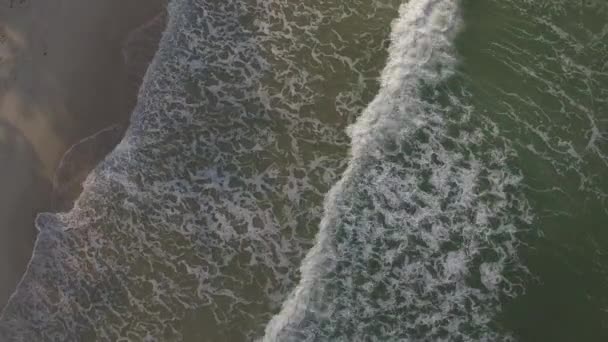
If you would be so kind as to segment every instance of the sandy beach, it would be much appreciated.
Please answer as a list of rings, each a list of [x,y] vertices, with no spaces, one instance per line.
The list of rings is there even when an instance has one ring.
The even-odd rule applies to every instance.
[[[4,305],[22,274],[29,259],[36,234],[33,221],[38,212],[52,210],[53,186],[57,187],[57,169],[60,164],[70,166],[61,172],[61,180],[70,184],[69,198],[77,195],[78,183],[86,174],[112,147],[121,137],[115,132],[126,127],[135,100],[139,82],[152,55],[163,24],[163,0],[0,0],[0,308]],[[66,199],[62,197],[59,209],[67,210]]]

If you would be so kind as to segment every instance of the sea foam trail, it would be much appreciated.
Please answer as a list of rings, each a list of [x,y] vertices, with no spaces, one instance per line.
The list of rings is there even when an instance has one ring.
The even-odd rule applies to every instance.
[[[393,24],[388,63],[382,74],[380,91],[350,130],[352,141],[351,161],[343,176],[326,197],[325,212],[316,243],[301,266],[302,280],[283,307],[267,326],[264,341],[326,341],[459,340],[494,341],[510,338],[492,328],[491,321],[499,306],[501,296],[513,294],[513,284],[503,277],[507,269],[517,268],[515,214],[524,211],[525,203],[513,197],[512,192],[521,179],[505,166],[507,149],[495,148],[482,153],[478,147],[489,139],[469,125],[471,111],[448,86],[457,62],[453,50],[453,41],[461,26],[458,0],[413,0],[401,6],[400,16]]]

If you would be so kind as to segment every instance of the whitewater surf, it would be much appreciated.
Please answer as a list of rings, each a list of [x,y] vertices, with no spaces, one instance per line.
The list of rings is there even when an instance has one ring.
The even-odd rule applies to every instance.
[[[124,141],[88,176],[75,207],[67,213],[39,215],[39,238],[27,272],[0,317],[1,341],[384,341],[605,341],[608,318],[607,236],[608,162],[608,23],[602,2],[510,0],[506,1],[408,0],[295,1],[289,0],[173,0],[169,6],[169,23],[145,80]]]
[[[265,341],[458,340],[496,341],[510,337],[492,328],[491,321],[500,308],[500,297],[512,295],[512,284],[502,276],[506,269],[518,268],[516,228],[512,208],[524,205],[511,196],[521,177],[507,171],[504,161],[507,152],[495,148],[478,155],[475,151],[489,140],[480,132],[468,131],[470,108],[457,97],[457,86],[448,84],[458,62],[452,44],[462,25],[458,0],[411,0],[400,8],[400,17],[393,23],[388,62],[382,74],[380,91],[350,130],[352,141],[351,159],[347,171],[326,197],[325,212],[316,244],[302,264],[302,281],[266,329]]]

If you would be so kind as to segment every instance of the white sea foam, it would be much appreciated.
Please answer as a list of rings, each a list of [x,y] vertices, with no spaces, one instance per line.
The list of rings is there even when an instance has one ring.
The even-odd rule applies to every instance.
[[[377,9],[367,0],[304,3],[296,6],[290,0],[175,0],[170,5],[169,23],[159,50],[147,74],[126,137],[85,182],[84,191],[71,212],[59,215],[45,214],[37,221],[40,232],[33,259],[23,280],[0,319],[0,335],[12,341],[69,340],[245,340],[260,333],[296,282],[298,265],[310,246],[321,216],[321,199],[343,168],[348,139],[342,130],[352,115],[376,73],[373,57],[381,53],[382,33],[388,31],[382,13],[392,13],[387,1],[376,1],[388,9]],[[344,99],[360,99],[349,104],[335,99],[330,92],[338,91]],[[368,26],[339,26],[334,20],[351,21]],[[338,81],[332,78],[337,71],[343,74]]]
[[[458,0],[411,0],[401,7],[399,20],[394,21],[388,62],[382,74],[380,91],[350,130],[352,141],[351,161],[343,176],[326,197],[325,212],[316,243],[301,266],[302,280],[266,329],[265,341],[323,341],[462,340],[493,341],[510,338],[489,325],[499,306],[500,296],[513,294],[512,284],[504,277],[505,268],[517,268],[515,215],[525,210],[525,203],[511,194],[521,179],[505,165],[509,150],[498,146],[481,153],[478,147],[487,143],[487,134],[470,126],[470,111],[446,84],[454,73],[457,61],[453,49],[453,41],[461,26]]]

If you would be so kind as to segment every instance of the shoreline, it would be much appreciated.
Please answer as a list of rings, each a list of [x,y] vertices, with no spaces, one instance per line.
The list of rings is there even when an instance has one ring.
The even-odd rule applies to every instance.
[[[142,77],[156,49],[153,34],[164,27],[155,26],[155,30],[140,30],[164,12],[164,0],[101,1],[93,0],[73,0],[38,2],[27,0],[0,0],[0,164],[0,188],[5,189],[0,195],[0,308],[4,307],[29,262],[36,235],[34,220],[37,213],[54,210],[51,198],[57,193],[56,173],[63,172],[59,165],[66,162],[77,171],[67,175],[66,181],[71,187],[69,194],[62,199],[68,210],[79,191],[73,184],[79,184],[89,172],[120,140],[128,124]],[[112,126],[120,126],[121,132],[100,142],[89,138]],[[137,53],[135,46],[143,41],[143,53]],[[79,148],[82,141],[89,142],[85,149]],[[86,151],[75,156],[67,151]],[[125,57],[135,54],[141,57],[129,59]],[[129,72],[136,67],[139,72]]]

